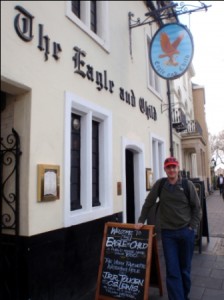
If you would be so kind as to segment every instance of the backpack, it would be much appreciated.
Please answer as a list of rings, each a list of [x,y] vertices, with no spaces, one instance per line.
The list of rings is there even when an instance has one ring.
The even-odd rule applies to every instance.
[[[156,201],[155,205],[150,209],[150,212],[147,219],[147,223],[151,225],[155,225],[156,227],[156,232],[158,227],[159,229],[159,224],[157,219],[157,215],[160,204],[160,201]],[[190,191],[188,183],[188,179],[186,178],[182,178],[182,187],[187,198],[190,202]],[[163,177],[160,182],[158,190],[158,198],[160,198],[160,195],[164,185],[167,179],[166,177]]]

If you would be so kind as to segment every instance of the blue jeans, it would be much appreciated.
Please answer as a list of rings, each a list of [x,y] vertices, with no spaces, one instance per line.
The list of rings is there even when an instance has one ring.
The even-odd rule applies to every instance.
[[[190,273],[191,271],[191,263],[193,255],[194,249],[194,243],[195,235],[194,230],[185,227],[177,230],[172,230],[162,229],[161,234],[162,241],[165,261],[166,263],[166,281],[167,289],[169,300],[187,300],[190,291],[191,285]]]

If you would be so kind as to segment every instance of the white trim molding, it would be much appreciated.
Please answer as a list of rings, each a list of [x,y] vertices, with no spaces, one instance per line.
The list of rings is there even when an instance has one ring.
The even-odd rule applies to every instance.
[[[65,227],[90,221],[96,219],[104,217],[113,213],[112,184],[112,116],[111,112],[72,93],[66,92],[65,95],[65,113],[64,117],[65,121],[64,146],[64,225]],[[71,151],[71,112],[79,113],[82,117],[81,130],[81,187],[80,191],[81,195],[81,202],[82,208],[77,210],[71,211],[70,206],[70,193]],[[95,207],[92,206],[92,161],[91,157],[92,141],[91,135],[92,131],[92,120],[96,120],[100,122],[99,131],[99,152],[100,156],[99,173],[99,201],[102,205]]]

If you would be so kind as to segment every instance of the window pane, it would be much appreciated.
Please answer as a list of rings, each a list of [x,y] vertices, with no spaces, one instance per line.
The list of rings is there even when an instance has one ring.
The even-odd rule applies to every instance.
[[[90,23],[91,25],[91,30],[96,33],[97,33],[97,5],[96,1],[91,1],[91,6],[90,10],[91,9],[90,13],[91,17]]]
[[[71,117],[71,171],[70,184],[71,210],[74,210],[82,208],[81,204],[80,195],[80,160],[81,162],[80,155],[80,143],[81,121],[81,117],[75,114],[72,114]]]
[[[99,123],[95,121],[93,121],[92,124],[92,206],[98,206],[100,205],[99,198]]]
[[[72,6],[72,11],[79,19],[80,17],[80,1],[71,1],[72,3],[71,2]]]
[[[152,88],[158,92],[160,92],[159,82],[159,78],[158,76],[154,71],[151,65],[150,60],[148,57],[149,65],[148,63],[149,73],[149,84]],[[149,37],[147,39],[148,55],[150,55],[150,47],[151,41]]]

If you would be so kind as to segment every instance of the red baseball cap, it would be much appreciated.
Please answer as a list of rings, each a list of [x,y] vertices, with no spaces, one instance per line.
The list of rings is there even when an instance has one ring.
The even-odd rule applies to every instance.
[[[179,163],[175,157],[169,157],[165,159],[164,164],[164,168],[169,167],[167,166],[171,165],[179,166]]]

